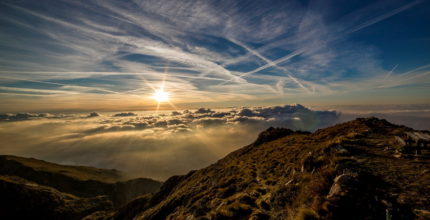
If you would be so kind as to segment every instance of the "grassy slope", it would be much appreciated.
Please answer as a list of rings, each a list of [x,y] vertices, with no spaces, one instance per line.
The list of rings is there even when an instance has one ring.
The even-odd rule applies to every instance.
[[[23,165],[21,166],[30,167],[37,171],[42,171],[57,174],[61,174],[77,180],[83,181],[90,180],[94,180],[111,183],[125,180],[122,174],[117,170],[101,169],[92,167],[84,166],[73,166],[61,165],[40,160],[32,158],[26,158],[14,156],[6,155],[2,155],[1,158],[8,160],[13,160]]]
[[[51,163],[31,158],[25,158],[6,155],[0,156],[0,175],[14,175],[41,185],[52,187],[62,192],[69,193],[82,198],[89,198],[102,195],[108,195],[116,208],[118,208],[138,196],[148,193],[152,193],[158,191],[162,184],[162,182],[146,178],[141,178],[126,180],[120,171],[114,170],[100,169],[92,167],[80,166],[68,166]]]
[[[88,198],[82,199],[69,194],[60,192],[51,187],[42,186],[37,184],[15,176],[0,176],[0,219],[74,219],[78,220],[96,211],[114,212],[114,208],[112,202],[108,200],[107,196],[101,196],[93,198]]]
[[[164,184],[160,191],[151,198],[145,198],[145,205],[139,206],[140,212],[132,204],[124,206],[121,212],[126,213],[127,209],[133,210],[135,219],[287,219],[384,219],[387,208],[395,208],[402,219],[425,219],[426,213],[421,210],[429,208],[430,194],[428,185],[430,165],[428,149],[423,151],[424,156],[416,157],[406,151],[400,159],[394,157],[398,147],[393,135],[401,134],[412,129],[402,126],[393,125],[386,121],[374,118],[360,119],[319,130],[314,133],[294,132],[287,129],[269,129],[261,134],[255,143],[238,150],[206,168],[191,172],[187,175],[173,177]],[[344,164],[359,175],[341,187],[341,191],[328,199],[327,196],[334,182],[334,178],[340,174],[335,168],[337,164]],[[351,152],[348,156],[338,154],[334,148],[338,143]],[[120,219],[121,213],[117,213],[113,218]]]

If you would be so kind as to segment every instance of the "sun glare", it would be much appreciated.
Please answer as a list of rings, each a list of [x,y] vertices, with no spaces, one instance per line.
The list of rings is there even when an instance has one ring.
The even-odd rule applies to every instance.
[[[168,101],[168,93],[163,91],[164,90],[157,90],[153,95],[153,99],[157,100],[159,102],[164,102]]]

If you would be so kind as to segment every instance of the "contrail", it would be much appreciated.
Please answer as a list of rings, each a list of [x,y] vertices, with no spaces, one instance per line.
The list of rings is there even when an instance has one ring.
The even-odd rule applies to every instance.
[[[417,77],[429,74],[430,72],[430,71],[423,73],[419,75],[413,76],[409,78],[392,83],[388,85],[383,85],[378,88],[382,88],[389,87],[395,85],[400,85],[400,83]],[[430,68],[430,64],[428,64],[414,69],[405,73],[396,76],[400,77],[403,76],[404,76],[417,71],[425,69]]]
[[[374,24],[385,19],[394,15],[405,10],[418,4],[424,1],[425,0],[417,0],[413,2],[412,2],[397,9],[378,17],[366,22],[351,29],[345,32],[345,34],[349,34],[357,31],[366,27]]]
[[[404,76],[402,75],[407,75],[413,72],[415,72],[419,70],[426,69],[430,67],[430,64],[424,66],[422,66],[412,70],[403,74],[400,75]]]
[[[379,88],[390,87],[400,85],[402,85],[402,82],[408,81],[408,80],[422,76],[429,74],[430,74],[430,71],[426,72],[425,72],[419,75],[413,76],[403,80],[399,81],[396,82],[391,84],[392,85],[387,85],[379,87]]]
[[[307,47],[297,50],[290,54],[286,56],[274,61],[269,63],[254,70],[243,74],[235,78],[241,78],[247,75],[255,73],[267,68],[275,65],[279,63],[289,59],[300,54],[304,52],[309,49]],[[231,79],[217,85],[221,85],[234,80],[235,79]]]
[[[57,85],[71,87],[81,88],[88,89],[92,89],[101,91],[106,92],[117,94],[121,94],[120,93],[109,90],[104,89],[95,87],[89,87],[83,86],[71,85],[59,83],[47,82],[35,80],[24,79],[11,77],[0,76],[0,78],[12,79],[15,80],[24,81],[40,83],[46,84]]]
[[[304,89],[309,93],[311,92],[307,89],[307,88],[303,86],[303,84],[299,82],[296,78],[292,77],[292,75],[290,71],[287,68],[283,67],[277,66],[277,61],[272,61],[263,56],[256,51],[251,49],[244,44],[233,39],[229,39],[229,40],[238,45],[241,46],[253,54],[267,62],[266,66],[267,65],[270,65],[275,67],[276,68],[284,70],[286,72],[290,79],[297,83],[300,87]],[[227,82],[222,82],[224,83],[218,84],[221,85]],[[241,77],[245,74],[243,74],[238,77]]]
[[[386,75],[385,79],[386,78],[397,68],[398,64]]]
[[[44,93],[55,94],[59,93],[66,94],[76,94],[76,92],[72,92],[60,90],[53,90],[35,89],[22,88],[12,87],[8,87],[0,86],[0,90],[16,91],[23,92],[35,92]]]
[[[332,39],[327,40],[322,43],[326,43],[330,42],[357,31],[374,24],[379,22],[394,15],[403,11],[420,3],[424,1],[425,0],[416,0],[397,9],[385,14],[371,20],[363,23],[357,26],[346,31],[339,36],[336,37]],[[243,74],[238,77],[241,78],[247,75],[252,74],[265,69],[279,63],[289,59],[298,55],[310,49],[310,46],[308,46],[295,51],[288,55],[277,60],[260,67],[252,71]],[[234,81],[231,79],[217,85],[222,85],[228,82]]]

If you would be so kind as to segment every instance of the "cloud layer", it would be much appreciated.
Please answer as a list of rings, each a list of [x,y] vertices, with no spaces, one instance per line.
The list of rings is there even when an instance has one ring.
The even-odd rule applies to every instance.
[[[144,114],[121,116],[101,114],[97,117],[72,116],[68,115],[52,117],[39,118],[39,115],[32,115],[24,120],[10,120],[0,123],[0,138],[4,141],[0,150],[0,154],[11,154],[30,157],[34,157],[64,164],[89,165],[104,168],[116,168],[134,174],[163,180],[172,175],[180,174],[209,165],[234,150],[251,143],[256,139],[258,133],[270,126],[306,130],[313,130],[331,125],[337,122],[341,113],[334,111],[315,111],[298,104],[291,105],[232,109],[227,111],[213,111],[207,108],[200,108],[193,110],[174,111],[170,113],[154,115]]]

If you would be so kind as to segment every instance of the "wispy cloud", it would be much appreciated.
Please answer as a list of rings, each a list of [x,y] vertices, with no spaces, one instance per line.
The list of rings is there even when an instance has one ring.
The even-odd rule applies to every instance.
[[[398,64],[396,64],[396,66],[387,74],[385,78],[386,78],[397,68]]]
[[[369,27],[389,22],[391,17],[400,16],[407,10],[420,10],[416,5],[428,3],[424,0],[395,2],[353,3],[356,8],[340,9],[329,1],[325,3],[311,2],[307,6],[295,1],[278,3],[268,2],[233,2],[191,1],[183,2],[161,1],[76,1],[64,0],[60,3],[42,4],[35,2],[27,3],[7,0],[1,3],[5,26],[0,35],[4,51],[0,56],[0,86],[21,89],[19,94],[41,95],[41,99],[54,101],[52,93],[43,95],[34,93],[44,85],[55,91],[73,92],[104,100],[119,99],[129,100],[149,97],[152,91],[151,86],[158,86],[161,82],[166,61],[170,61],[169,76],[166,80],[166,86],[175,101],[186,103],[211,102],[223,101],[225,105],[239,101],[245,103],[252,101],[275,102],[290,97],[310,98],[324,96],[329,97],[338,92],[361,91],[365,89],[392,88],[383,85],[413,85],[417,79],[426,79],[425,67],[417,68],[398,60],[394,63],[383,59],[384,47],[368,41],[360,35],[379,35]],[[18,94],[9,89],[2,92],[2,96],[10,100]],[[410,80],[399,75],[400,70],[406,75],[416,73]],[[387,65],[400,66],[389,71],[382,67]],[[380,79],[385,77],[388,81],[383,84]],[[405,68],[413,71],[404,72]],[[59,97],[55,102],[61,102]]]

